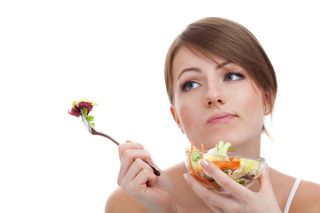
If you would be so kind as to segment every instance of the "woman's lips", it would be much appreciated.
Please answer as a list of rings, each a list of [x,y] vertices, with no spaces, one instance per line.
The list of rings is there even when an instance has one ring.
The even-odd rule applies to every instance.
[[[207,119],[207,124],[215,124],[224,123],[229,121],[236,117],[236,115],[231,113],[219,113],[215,114]]]

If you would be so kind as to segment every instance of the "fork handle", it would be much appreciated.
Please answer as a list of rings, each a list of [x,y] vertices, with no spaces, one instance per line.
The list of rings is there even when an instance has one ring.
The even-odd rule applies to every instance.
[[[91,133],[94,135],[99,135],[107,138],[113,142],[117,145],[120,145],[120,143],[116,140],[110,136],[108,135],[97,131],[93,128],[91,128]]]
[[[93,128],[91,128],[91,132],[93,135],[97,135],[102,136],[107,138],[113,142],[117,145],[120,145],[120,143],[110,136],[108,135],[97,131]],[[148,163],[147,163],[152,169],[154,173],[156,176],[160,176],[161,172],[160,174],[160,170],[155,167],[155,166]]]
[[[154,174],[157,176],[161,176],[159,175],[161,174],[159,169],[158,169],[154,166],[148,163],[147,163],[152,169]]]

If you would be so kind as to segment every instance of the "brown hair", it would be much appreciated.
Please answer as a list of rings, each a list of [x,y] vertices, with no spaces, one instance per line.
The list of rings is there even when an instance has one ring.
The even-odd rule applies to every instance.
[[[174,40],[167,53],[164,72],[167,92],[171,105],[174,101],[172,71],[172,66],[173,60],[179,49],[179,48],[183,46],[199,52],[212,59],[212,57],[217,56],[230,62],[237,64],[246,70],[249,76],[263,93],[271,105],[271,112],[277,91],[277,83],[275,73],[272,65],[264,50],[256,38],[249,30],[237,23],[226,19],[214,17],[209,17],[207,18],[201,19],[187,26],[187,28]]]

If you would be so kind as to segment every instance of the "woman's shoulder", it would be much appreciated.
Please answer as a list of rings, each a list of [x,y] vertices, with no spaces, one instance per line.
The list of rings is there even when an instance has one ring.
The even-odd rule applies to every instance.
[[[297,190],[296,194],[294,198],[292,207],[290,212],[299,212],[318,213],[320,208],[320,185],[316,183],[309,181],[302,180]]]
[[[139,202],[134,198],[126,192],[119,187],[108,197],[105,208],[105,213],[125,213],[129,212],[136,213],[140,213],[147,212]]]
[[[319,213],[320,205],[320,185],[316,183],[304,180],[301,180],[300,184],[297,187],[295,191],[295,184],[298,179],[294,177],[269,167],[270,174],[273,190],[276,196],[278,201],[281,208],[284,209],[286,205],[290,205],[290,213],[295,213],[306,212],[311,213],[316,212],[314,213]],[[294,197],[292,201],[288,200],[290,196]],[[294,194],[290,195],[291,192],[295,192]]]
[[[182,162],[177,164],[176,164],[166,169],[165,172],[166,174],[171,175],[182,174],[187,172],[186,166],[185,166],[184,162]]]

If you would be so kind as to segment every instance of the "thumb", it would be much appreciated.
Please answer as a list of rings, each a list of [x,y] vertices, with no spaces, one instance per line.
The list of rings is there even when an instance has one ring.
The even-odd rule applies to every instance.
[[[157,176],[153,174],[151,175],[150,176],[148,179],[147,183],[146,183],[148,187],[151,187],[155,185],[157,181]]]
[[[270,181],[269,171],[270,171],[268,166],[266,164],[260,177],[259,178],[260,187],[260,191],[266,191],[271,189],[272,191],[271,179]]]
[[[281,212],[277,199],[274,193],[270,177],[270,173],[271,169],[269,169],[266,165],[262,173],[263,174],[259,177],[260,183],[260,189],[258,193],[260,193],[260,195],[263,199],[264,201],[268,203],[268,208],[273,209],[272,212]]]

